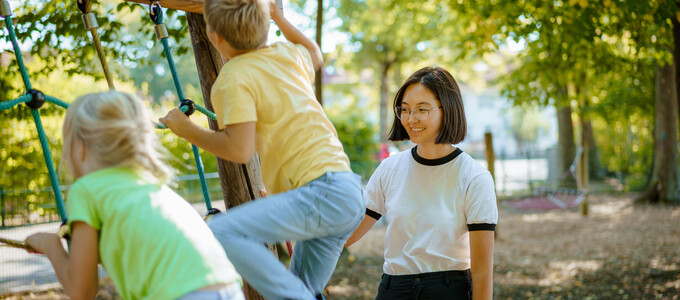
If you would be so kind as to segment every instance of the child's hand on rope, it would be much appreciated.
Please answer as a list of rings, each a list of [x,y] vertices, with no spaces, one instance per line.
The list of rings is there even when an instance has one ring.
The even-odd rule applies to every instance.
[[[40,253],[44,254],[50,249],[54,247],[62,247],[61,241],[60,237],[56,234],[52,233],[35,233],[26,238],[25,242],[35,250],[36,252],[28,251],[34,253]]]
[[[190,122],[190,119],[178,108],[173,108],[165,117],[159,118],[159,122],[164,124],[174,133],[180,137],[184,137],[182,129],[186,128],[186,124]]]

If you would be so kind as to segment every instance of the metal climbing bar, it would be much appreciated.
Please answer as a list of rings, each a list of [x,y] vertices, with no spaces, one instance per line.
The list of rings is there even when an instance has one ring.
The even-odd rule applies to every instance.
[[[163,16],[162,9],[158,1],[154,1],[149,5],[150,16],[154,24],[157,37],[161,42],[169,65],[180,103],[180,108],[182,103],[185,98],[175,66],[170,47],[168,43],[168,33],[163,21]],[[207,212],[210,213],[213,211],[207,184],[205,177],[203,164],[198,149],[198,147],[192,144],[191,146],[200,181],[202,191],[205,203],[207,208]]]
[[[60,184],[55,170],[49,146],[42,124],[39,111],[40,106],[44,103],[45,97],[42,92],[32,89],[28,72],[24,64],[21,51],[18,44],[11,19],[11,10],[7,0],[3,0],[0,4],[0,15],[4,18],[11,42],[13,46],[18,64],[26,90],[26,94],[14,100],[8,102],[16,104],[23,102],[30,108],[38,134],[43,154],[48,170],[52,187],[55,197],[57,209],[62,220],[66,220],[67,216],[62,195],[60,188]]]

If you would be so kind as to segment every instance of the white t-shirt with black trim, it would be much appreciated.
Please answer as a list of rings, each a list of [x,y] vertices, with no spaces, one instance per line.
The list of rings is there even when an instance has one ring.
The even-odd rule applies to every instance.
[[[459,149],[442,158],[431,160],[418,156],[415,147],[410,150],[404,151],[383,160],[371,177],[366,187],[367,209],[366,213],[377,220],[384,215],[387,220],[383,272],[390,275],[400,275],[455,270],[465,270],[470,268],[470,256],[469,231],[480,230],[494,230],[498,220],[498,214],[494,184],[490,173],[471,157]]]

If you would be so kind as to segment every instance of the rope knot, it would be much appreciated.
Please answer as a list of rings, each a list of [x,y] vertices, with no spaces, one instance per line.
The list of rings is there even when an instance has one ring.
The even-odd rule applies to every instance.
[[[27,90],[27,94],[31,95],[31,99],[28,103],[27,101],[26,104],[29,108],[34,109],[39,109],[44,103],[46,98],[45,97],[44,93],[38,90],[34,89]]]
[[[192,114],[196,111],[195,106],[193,101],[189,99],[182,99],[180,102],[180,110],[187,116],[193,115]]]
[[[163,21],[163,16],[162,9],[158,1],[153,1],[150,5],[149,9],[150,11],[150,17],[154,24],[158,25],[162,23]]]

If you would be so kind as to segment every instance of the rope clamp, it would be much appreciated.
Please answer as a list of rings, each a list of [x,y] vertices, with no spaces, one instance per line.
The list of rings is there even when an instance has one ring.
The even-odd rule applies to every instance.
[[[98,25],[96,17],[94,13],[90,12],[91,13],[84,14],[82,15],[83,21],[87,30],[95,29],[98,28]]]
[[[155,29],[156,35],[158,40],[162,40],[164,38],[168,38],[168,32],[166,27],[165,24],[162,23],[160,24],[155,25]]]
[[[0,4],[0,17],[1,15],[4,19],[5,18],[12,15],[12,13],[9,2],[6,0],[2,0],[2,1]]]
[[[208,220],[212,218],[215,215],[221,213],[221,212],[219,209],[215,208],[210,208],[206,213],[204,219],[204,221],[208,222]]]
[[[46,100],[44,93],[38,90],[34,89],[27,90],[27,94],[30,94],[32,98],[29,102],[26,102],[26,104],[29,108],[34,109],[39,109],[45,102],[45,98]]]
[[[189,99],[182,99],[180,102],[180,110],[182,110],[186,116],[188,116],[192,115],[195,111],[195,106],[193,101]]]

